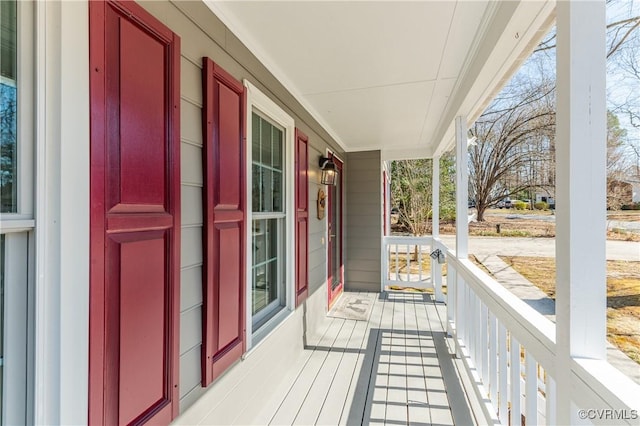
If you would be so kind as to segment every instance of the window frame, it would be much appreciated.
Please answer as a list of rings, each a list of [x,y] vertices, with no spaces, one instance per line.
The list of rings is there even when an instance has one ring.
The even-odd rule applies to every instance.
[[[246,243],[248,248],[252,246],[252,226],[254,218],[252,199],[252,150],[250,146],[252,139],[252,119],[254,111],[263,118],[279,126],[284,130],[283,141],[283,174],[284,192],[283,196],[284,234],[281,238],[282,246],[277,248],[282,252],[284,263],[283,267],[285,292],[284,299],[285,305],[274,313],[255,330],[253,326],[252,299],[252,289],[253,277],[252,273],[253,255],[252,250],[246,250],[246,317],[245,321],[246,329],[246,347],[247,351],[254,347],[276,328],[283,320],[294,312],[295,308],[295,248],[295,174],[295,123],[292,117],[252,83],[245,79],[243,83],[247,90],[246,107],[246,138],[247,144],[246,155],[247,177],[246,182],[247,210]],[[261,218],[261,213],[257,213],[256,219]]]
[[[17,94],[17,129],[18,137],[16,145],[17,157],[17,173],[15,179],[17,179],[17,207],[16,212],[10,212],[0,213],[1,229],[2,233],[23,231],[33,229],[35,225],[34,216],[34,169],[33,165],[34,157],[34,100],[34,28],[33,24],[34,10],[34,3],[17,0],[17,41],[16,46],[17,76],[16,80]]]
[[[15,178],[17,202],[16,212],[0,212],[0,233],[4,238],[4,282],[3,337],[4,341],[2,390],[2,424],[34,424],[33,402],[34,392],[34,356],[35,316],[34,312],[35,266],[35,246],[34,191],[35,173],[34,160],[35,138],[35,45],[36,27],[33,22],[36,14],[35,2],[18,1],[16,13],[16,50],[17,124],[16,128],[18,136],[16,141],[17,169]]]

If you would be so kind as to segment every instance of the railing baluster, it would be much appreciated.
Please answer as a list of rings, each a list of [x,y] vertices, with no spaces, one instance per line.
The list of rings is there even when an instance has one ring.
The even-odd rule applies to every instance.
[[[475,343],[476,348],[475,353],[476,358],[475,363],[476,367],[479,377],[481,377],[482,365],[482,352],[483,348],[482,343],[482,302],[478,296],[474,291],[475,308],[475,336],[476,334]]]
[[[493,313],[489,311],[489,354],[490,394],[491,401],[494,407],[498,407],[498,374],[497,365],[498,361],[497,358],[498,354],[497,349],[497,320]]]
[[[556,387],[554,379],[547,373],[546,377],[545,388],[545,425],[556,425],[556,397],[555,395]]]
[[[472,340],[474,338],[473,329],[473,315],[471,307],[472,307],[472,291],[468,283],[465,288],[466,290],[466,305],[465,309],[466,315],[466,322],[465,333],[466,337],[465,342],[470,356],[473,357],[472,348],[473,343]]]
[[[525,355],[525,373],[526,379],[525,396],[526,394],[525,403],[525,417],[526,425],[538,425],[537,409],[538,391],[537,392],[538,384],[536,362],[529,350],[526,350]]]
[[[469,356],[475,368],[477,367],[476,358],[476,337],[477,335],[475,327],[475,295],[472,289],[468,285],[467,288],[468,291],[467,296],[468,305],[467,310],[467,328],[468,332],[467,345],[469,352]]]
[[[452,336],[455,331],[456,335],[458,326],[457,319],[458,301],[457,296],[458,290],[456,274],[457,276],[456,268],[449,264],[447,272],[447,307],[448,331]]]
[[[468,313],[467,300],[467,289],[465,280],[462,277],[460,273],[458,276],[459,289],[460,295],[459,293],[460,305],[459,303],[460,310],[459,314],[460,318],[460,335],[466,346],[467,334],[467,317]]]
[[[422,283],[423,270],[422,261],[422,245],[420,245],[418,251],[418,264],[419,278],[419,282]]]
[[[407,278],[407,282],[411,281],[411,273],[410,269],[411,263],[411,247],[410,245],[406,245],[406,266]]]
[[[396,277],[396,281],[399,281],[399,246],[397,243],[395,246],[395,267]]]
[[[479,346],[481,351],[480,362],[481,363],[479,371],[482,382],[485,388],[485,390],[489,390],[488,383],[489,385],[488,374],[488,325],[488,309],[486,305],[480,301],[480,344]]]
[[[499,388],[499,418],[502,424],[508,424],[507,406],[508,408],[507,385],[508,372],[507,359],[507,333],[503,324],[499,322],[498,325],[498,358],[499,366],[498,370]]]
[[[520,346],[513,333],[510,333],[510,361],[511,391],[510,395],[511,407],[511,424],[515,426],[521,425],[520,382],[521,363],[520,358]]]

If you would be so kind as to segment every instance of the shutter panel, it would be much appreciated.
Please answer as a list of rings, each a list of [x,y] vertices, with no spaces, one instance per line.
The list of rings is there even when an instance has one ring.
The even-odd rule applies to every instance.
[[[134,2],[90,2],[91,190],[91,244],[89,378],[89,424],[168,424],[178,413],[180,234],[180,38]]]
[[[300,304],[308,295],[308,222],[309,218],[308,209],[308,137],[296,128],[296,145],[295,172],[296,198],[295,202],[296,206],[296,277],[296,306]]]
[[[245,160],[245,87],[210,59],[203,57],[203,88],[204,92],[203,121],[204,145],[203,149],[204,183],[204,241],[203,296],[204,302],[202,359],[202,386],[207,386],[241,356],[245,349],[245,226],[246,221],[245,202],[246,183]]]

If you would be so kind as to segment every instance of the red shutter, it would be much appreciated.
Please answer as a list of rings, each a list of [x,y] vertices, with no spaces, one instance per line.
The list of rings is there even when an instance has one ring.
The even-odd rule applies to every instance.
[[[178,413],[179,307],[180,251],[180,74],[180,39],[165,26],[133,2],[90,2],[90,84],[91,130],[90,330],[89,357],[89,424],[168,424]]]
[[[299,305],[308,295],[308,222],[309,218],[308,209],[308,137],[301,130],[296,129],[296,146],[295,169],[296,176],[295,181],[296,188],[295,192],[296,216],[296,305]]]
[[[245,210],[246,175],[245,158],[245,90],[242,84],[208,58],[203,58],[203,85],[204,97],[203,120],[204,146],[203,154],[205,203],[204,208],[204,239],[203,244],[205,264],[203,271],[203,293],[204,301],[202,358],[203,366],[202,385],[207,386],[241,356],[245,349]]]

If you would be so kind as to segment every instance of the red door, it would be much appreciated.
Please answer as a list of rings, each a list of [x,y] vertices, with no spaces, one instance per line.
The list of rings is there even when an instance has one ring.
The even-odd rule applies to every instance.
[[[342,213],[343,209],[343,163],[334,156],[333,160],[335,164],[337,172],[335,183],[333,186],[328,186],[328,256],[328,302],[330,307],[337,298],[343,292],[344,280],[343,241],[343,227],[342,223],[343,217]]]
[[[90,2],[91,202],[91,218],[89,424],[139,424],[147,422],[167,424],[178,414],[178,347],[180,218],[179,97],[179,37],[133,2]]]

